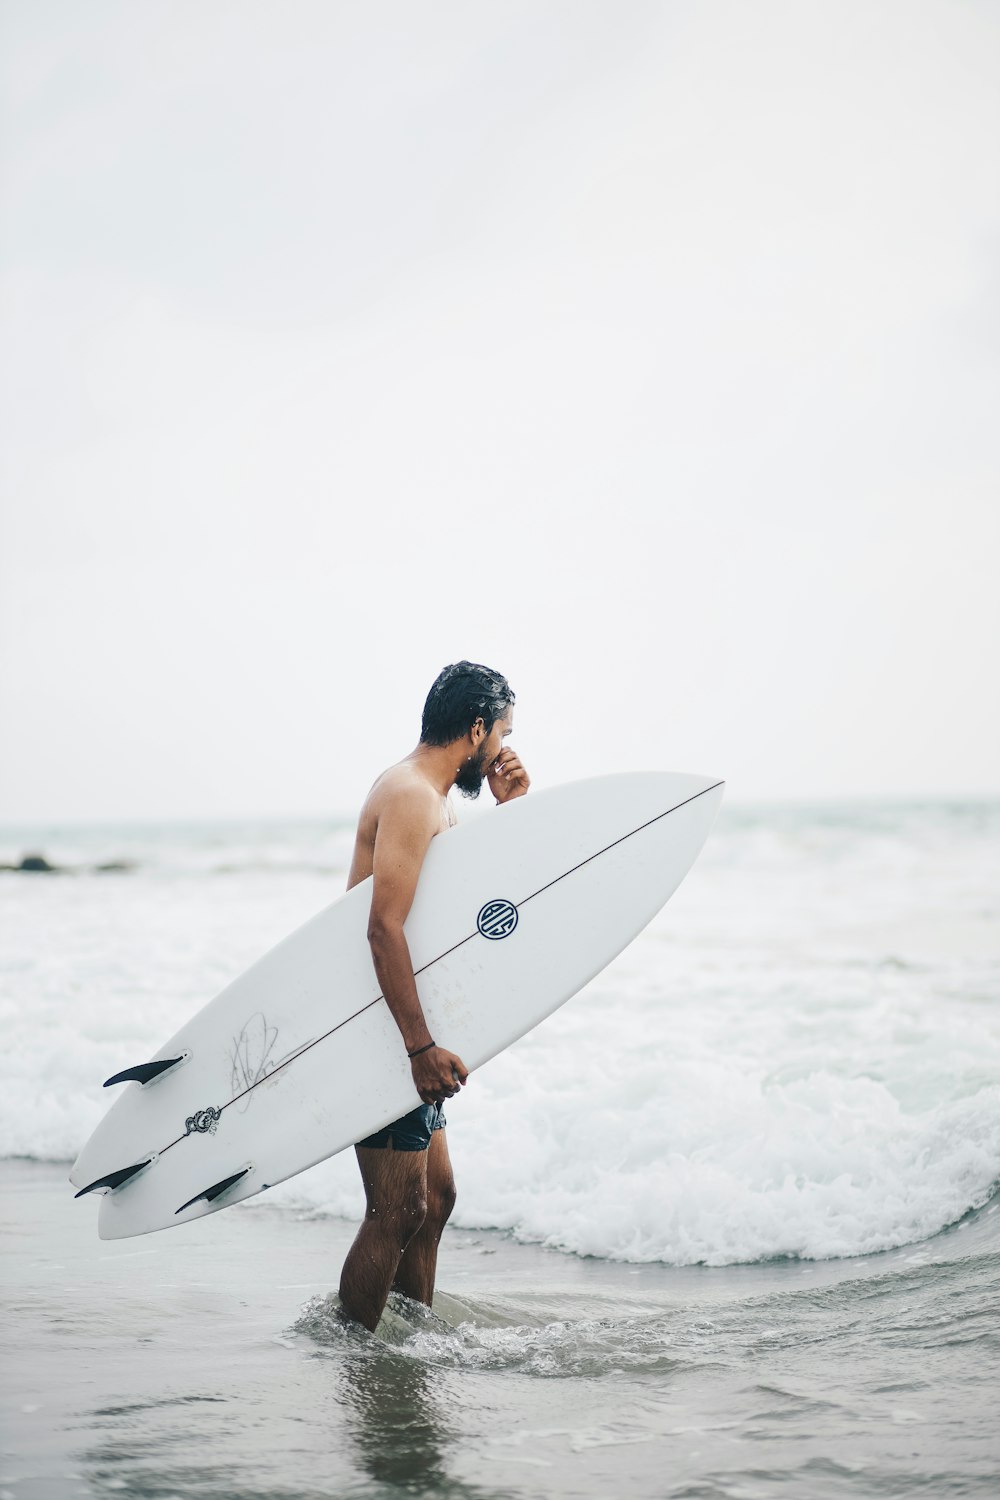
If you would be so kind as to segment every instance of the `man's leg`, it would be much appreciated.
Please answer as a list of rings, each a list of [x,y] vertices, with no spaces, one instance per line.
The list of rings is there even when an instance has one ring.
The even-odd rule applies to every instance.
[[[427,1209],[427,1152],[356,1146],[366,1197],[366,1217],[345,1260],[340,1283],[340,1301],[346,1314],[373,1332],[380,1318],[403,1252],[423,1225]]]
[[[444,1127],[433,1131],[427,1153],[422,1153],[426,1161],[426,1214],[421,1226],[409,1241],[398,1263],[392,1288],[430,1307],[433,1296],[438,1246],[444,1228],[455,1204],[456,1193]]]

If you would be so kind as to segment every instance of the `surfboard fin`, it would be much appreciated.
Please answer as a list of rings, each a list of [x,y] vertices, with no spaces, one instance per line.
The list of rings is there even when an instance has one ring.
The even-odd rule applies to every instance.
[[[144,1168],[151,1164],[151,1157],[134,1165],[114,1171],[96,1180],[83,1188],[75,1194],[76,1199],[105,1186],[113,1190],[123,1185]]]
[[[176,1057],[140,1064],[122,1071],[105,1080],[104,1088],[127,1081],[136,1081],[144,1085],[180,1063],[189,1054],[185,1053]]]
[[[240,1171],[226,1178],[197,1194],[175,1211],[175,1216],[202,1199],[212,1202],[245,1176],[252,1170],[252,1166],[247,1166]]]

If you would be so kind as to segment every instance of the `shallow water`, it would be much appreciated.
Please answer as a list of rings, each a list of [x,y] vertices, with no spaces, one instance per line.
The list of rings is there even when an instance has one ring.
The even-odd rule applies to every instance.
[[[1000,1462],[995,1406],[1000,1363],[1000,1201],[922,1245],[857,1260],[722,1267],[624,1266],[516,1244],[503,1235],[450,1231],[445,1236],[436,1316],[399,1299],[375,1338],[339,1323],[329,1295],[354,1226],[279,1209],[243,1207],[148,1239],[103,1244],[94,1238],[95,1207],[71,1203],[59,1168],[10,1163],[3,1170],[5,1325],[3,1491],[17,1500],[105,1495],[242,1497],[495,1497],[594,1496],[675,1497],[996,1495]]]

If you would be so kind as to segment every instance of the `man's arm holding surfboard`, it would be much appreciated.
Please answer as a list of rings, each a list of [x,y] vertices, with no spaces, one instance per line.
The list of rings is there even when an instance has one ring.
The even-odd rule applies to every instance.
[[[399,1028],[408,1054],[419,1053],[410,1059],[414,1083],[425,1104],[453,1095],[467,1081],[468,1071],[460,1058],[443,1047],[433,1046],[417,993],[409,949],[403,928],[413,900],[422,864],[430,843],[440,827],[440,799],[430,786],[425,796],[411,785],[392,790],[380,812],[373,854],[373,894],[367,934],[377,977],[387,1004]]]

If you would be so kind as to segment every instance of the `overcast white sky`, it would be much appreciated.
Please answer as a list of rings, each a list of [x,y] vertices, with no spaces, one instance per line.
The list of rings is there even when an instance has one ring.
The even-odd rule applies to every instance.
[[[468,655],[505,671],[519,695],[513,740],[538,784],[635,766],[724,774],[732,797],[1000,793],[1000,589],[1000,8],[983,0],[733,0],[337,3],[333,0],[7,0],[2,9],[2,305],[3,509],[0,581],[0,817],[5,820],[351,812],[378,770],[414,744],[426,687],[444,663]]]

